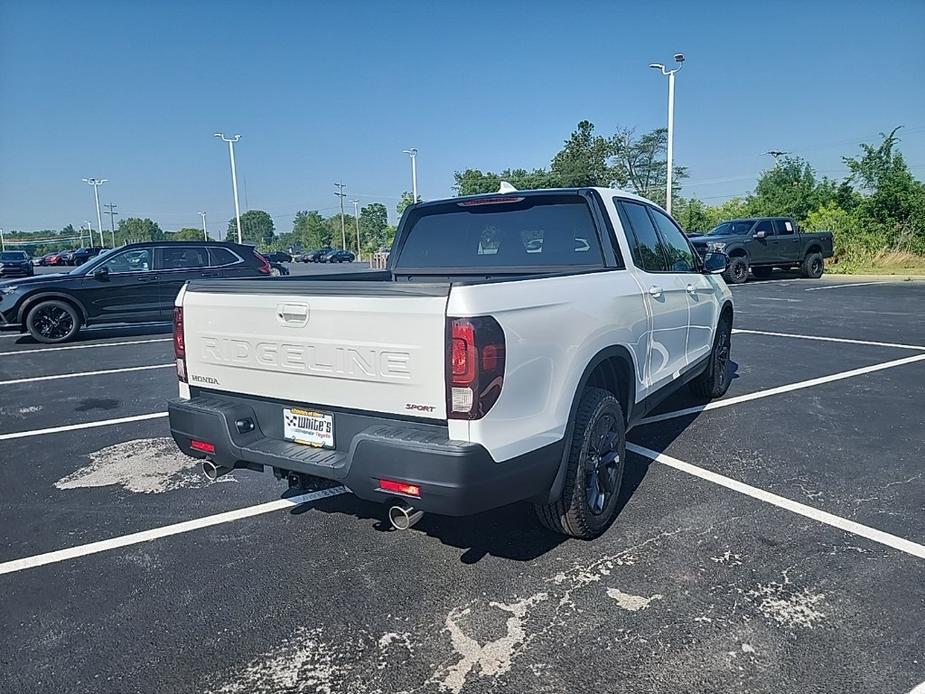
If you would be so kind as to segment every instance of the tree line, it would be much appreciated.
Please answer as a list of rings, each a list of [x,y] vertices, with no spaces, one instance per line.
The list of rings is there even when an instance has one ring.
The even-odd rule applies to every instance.
[[[901,128],[895,128],[874,144],[860,144],[858,154],[841,158],[849,172],[841,181],[818,176],[809,162],[797,156],[783,156],[759,175],[753,191],[715,205],[680,194],[689,170],[684,166],[673,167],[673,214],[689,233],[705,231],[724,220],[752,216],[790,216],[809,230],[828,230],[834,232],[836,257],[841,264],[862,264],[881,253],[897,251],[925,256],[925,185],[912,174],[899,148]],[[620,128],[610,135],[599,134],[591,121],[581,120],[545,168],[509,168],[496,172],[471,168],[454,172],[453,191],[460,196],[498,191],[502,180],[522,189],[591,186],[618,187],[635,193],[664,205],[667,170],[667,131],[662,128],[638,135],[632,129]],[[351,214],[324,216],[317,210],[301,210],[294,217],[291,231],[278,233],[272,216],[264,210],[249,210],[241,215],[242,238],[263,251],[345,246],[357,253],[356,232],[358,223],[363,254],[389,248],[395,233],[383,203],[372,203],[361,208],[358,220]],[[131,217],[121,220],[115,233],[116,244],[156,240],[200,240],[203,230],[191,227],[168,233],[150,218]],[[72,247],[79,233],[70,224],[60,231],[12,232],[5,234],[8,241],[44,240],[33,245],[17,245],[35,254]],[[237,241],[237,223],[233,217],[227,224],[225,239]],[[399,216],[412,201],[411,193],[404,192],[396,208]]]

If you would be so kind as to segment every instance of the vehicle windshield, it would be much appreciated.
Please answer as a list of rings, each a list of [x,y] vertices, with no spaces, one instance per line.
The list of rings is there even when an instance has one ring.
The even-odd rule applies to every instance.
[[[735,220],[733,221],[723,222],[706,233],[705,235],[714,236],[739,235],[746,235],[754,224],[754,220]]]
[[[21,251],[12,251],[10,252],[0,252],[0,262],[7,261],[20,261],[27,260],[28,256],[25,252]]]
[[[70,275],[84,275],[96,269],[105,258],[107,256],[118,249],[108,248],[100,251],[100,253],[82,265],[76,267],[67,273]]]
[[[408,218],[396,266],[398,270],[415,269],[481,270],[485,268],[514,268],[595,266],[603,264],[602,254],[590,209],[584,197],[573,194],[518,196],[514,195],[476,198],[415,209]]]

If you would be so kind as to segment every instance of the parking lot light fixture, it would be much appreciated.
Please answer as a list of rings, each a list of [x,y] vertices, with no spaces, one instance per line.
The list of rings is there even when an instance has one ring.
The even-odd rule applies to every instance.
[[[101,215],[101,209],[99,195],[99,186],[107,182],[108,179],[84,178],[82,180],[92,186],[94,190],[97,216],[98,220],[98,229],[100,236],[101,247],[105,245],[103,238]],[[91,235],[91,246],[92,244],[92,233]]]
[[[229,151],[235,211],[237,232],[237,240],[238,244],[242,244],[242,233],[237,183],[236,176],[236,168],[234,150],[234,144],[239,141],[241,134],[236,134],[231,137],[227,137],[222,133],[214,133],[214,136],[228,143],[229,147]]]
[[[673,149],[674,111],[674,87],[675,75],[681,68],[685,59],[683,53],[677,53],[673,56],[678,66],[670,70],[660,63],[651,63],[648,67],[659,70],[664,75],[668,77],[669,86],[668,105],[667,144],[666,198],[666,211],[671,215],[672,207]]]
[[[417,148],[412,147],[412,148],[403,151],[403,153],[408,154],[411,160],[412,182],[412,190],[413,202],[415,205],[418,201],[417,185],[416,166],[416,156],[418,152]]]

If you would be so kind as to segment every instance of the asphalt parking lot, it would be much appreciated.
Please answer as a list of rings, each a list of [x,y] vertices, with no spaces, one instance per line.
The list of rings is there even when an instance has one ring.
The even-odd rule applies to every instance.
[[[426,517],[408,533],[387,530],[382,508],[331,491],[292,499],[270,473],[237,472],[211,484],[173,445],[166,428],[165,401],[177,393],[169,325],[88,331],[74,344],[51,349],[14,334],[0,337],[0,692],[464,692],[912,692],[925,678],[925,282],[775,279],[735,287],[734,381],[727,396],[705,407],[678,395],[632,432],[621,514],[596,542],[566,540],[542,530],[525,504],[466,519]],[[298,273],[325,267],[297,265]]]

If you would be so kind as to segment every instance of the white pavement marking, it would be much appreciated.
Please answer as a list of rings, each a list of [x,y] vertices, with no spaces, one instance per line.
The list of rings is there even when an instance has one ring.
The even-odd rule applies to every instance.
[[[45,376],[0,381],[0,386],[24,383],[91,376],[140,371],[173,367],[176,364],[163,364],[159,365],[155,365],[132,367],[73,373]]]
[[[0,564],[0,575],[7,574],[82,557],[89,555],[163,538],[289,508],[313,501],[346,493],[346,489],[342,486],[313,492],[178,523],[91,543],[6,562]]]
[[[803,291],[815,291],[842,288],[865,286],[881,284],[888,284],[888,282],[880,281],[873,281],[871,282],[843,284],[837,284],[808,288]]]
[[[780,496],[685,462],[668,455],[635,444],[627,443],[627,449],[652,460],[691,475],[797,514],[901,551],[921,559],[925,559],[925,546],[855,522]]]
[[[84,349],[107,347],[121,346],[143,344],[172,341],[173,338],[158,338],[154,339],[90,344],[84,345],[74,345],[62,347],[51,347],[47,348],[19,350],[4,352],[0,352],[0,356],[29,355],[37,353]]]
[[[155,413],[81,423],[41,429],[26,431],[6,433],[0,434],[0,441],[5,440],[24,438],[48,434],[101,427],[106,426],[154,419],[168,417],[168,412],[159,412]]]
[[[909,692],[909,694],[925,694],[925,682],[922,682]]]
[[[735,334],[748,334],[800,339],[823,341],[854,344],[902,349],[925,351],[925,346],[900,343],[894,343],[819,336],[795,334],[735,328],[732,332]]]
[[[641,425],[668,420],[675,418],[726,407],[740,403],[807,388],[870,373],[925,360],[925,354],[917,355],[832,374],[816,378],[758,391],[722,400],[714,401],[706,404],[669,412],[644,418],[638,423]]]

